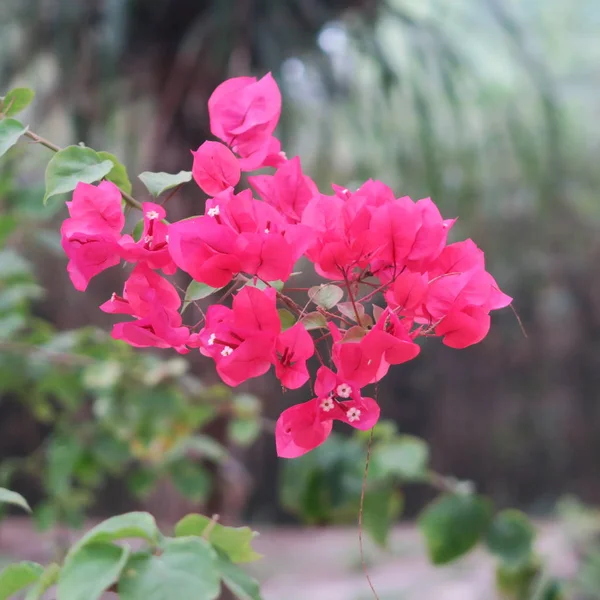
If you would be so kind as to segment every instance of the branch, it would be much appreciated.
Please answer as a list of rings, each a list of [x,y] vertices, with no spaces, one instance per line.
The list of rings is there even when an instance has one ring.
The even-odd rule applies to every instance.
[[[56,153],[62,150],[60,147],[40,136],[32,131],[28,130],[24,134],[24,136]],[[119,188],[119,192],[120,191],[123,198],[128,205],[139,210],[142,210],[142,204],[138,201],[134,199],[131,195]]]

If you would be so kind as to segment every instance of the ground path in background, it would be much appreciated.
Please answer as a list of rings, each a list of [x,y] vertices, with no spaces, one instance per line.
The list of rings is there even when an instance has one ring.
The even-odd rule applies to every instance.
[[[266,558],[250,567],[263,584],[264,600],[368,600],[373,599],[361,568],[356,529],[264,529],[254,545]],[[482,552],[473,552],[453,566],[435,569],[427,561],[421,537],[414,526],[406,525],[395,529],[391,537],[390,552],[381,552],[365,541],[365,556],[369,566],[369,572],[381,600],[493,600],[493,559]],[[51,561],[53,542],[70,543],[80,535],[63,531],[37,534],[28,518],[7,518],[0,525],[0,559],[3,565],[10,559],[27,559],[44,563]],[[538,551],[548,559],[551,571],[556,574],[569,576],[574,569],[575,561],[563,533],[557,525],[543,522],[539,526]]]

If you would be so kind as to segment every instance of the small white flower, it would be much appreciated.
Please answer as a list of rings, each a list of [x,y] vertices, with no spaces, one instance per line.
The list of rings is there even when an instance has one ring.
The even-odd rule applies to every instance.
[[[360,420],[361,412],[361,410],[354,407],[348,410],[346,414],[347,417],[349,422],[354,422]]]
[[[216,337],[217,336],[213,333],[212,333],[209,338],[207,343],[208,343],[209,346],[211,346],[214,344]]]
[[[214,207],[209,209],[208,208],[207,214],[208,216],[213,217],[217,216],[220,214],[220,210],[218,205]]]
[[[324,412],[328,412],[334,408],[334,403],[332,399],[330,398],[326,398],[321,402],[320,407]]]
[[[148,211],[145,216],[149,219],[152,220],[158,219],[159,217],[159,213],[156,211]]]
[[[150,235],[146,235],[143,240],[145,244],[152,242],[153,238],[154,237]]]
[[[221,355],[225,357],[226,357],[232,354],[233,353],[233,349],[231,347],[227,346],[225,346],[221,352]]]
[[[348,384],[344,383],[337,386],[336,391],[337,395],[342,398],[346,399],[350,397],[352,392],[351,388]]]

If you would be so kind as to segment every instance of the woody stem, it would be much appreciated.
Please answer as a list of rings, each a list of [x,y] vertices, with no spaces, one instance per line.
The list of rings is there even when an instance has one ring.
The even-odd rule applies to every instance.
[[[33,131],[27,130],[24,134],[24,136],[56,153],[61,151],[63,149],[35,133]],[[142,204],[136,200],[129,194],[120,188],[119,189],[120,193],[127,204],[131,207],[142,210]]]
[[[361,326],[361,321],[355,300],[351,288],[346,271],[343,271],[343,277],[346,284],[347,292],[348,292],[348,296],[351,302],[356,318],[357,323]]]

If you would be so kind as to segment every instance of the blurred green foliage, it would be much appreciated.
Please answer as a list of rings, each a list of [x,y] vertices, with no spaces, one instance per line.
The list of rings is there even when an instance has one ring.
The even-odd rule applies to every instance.
[[[49,321],[36,316],[36,304],[43,301],[44,292],[36,282],[34,267],[20,252],[25,234],[28,242],[55,248],[56,233],[43,227],[44,219],[56,212],[56,204],[40,209],[40,191],[16,188],[10,161],[2,169],[0,179],[4,209],[0,219],[0,374],[2,401],[18,402],[49,432],[38,447],[29,456],[4,459],[0,467],[0,485],[9,486],[14,477],[42,479],[44,501],[35,507],[35,516],[42,529],[61,521],[78,527],[94,505],[96,495],[110,479],[123,479],[132,498],[145,498],[160,478],[169,478],[181,495],[195,502],[206,500],[211,490],[211,476],[206,469],[207,462],[219,464],[228,459],[228,449],[199,431],[221,413],[230,415],[231,440],[239,444],[251,444],[260,432],[260,404],[250,395],[235,395],[223,385],[207,386],[188,372],[189,364],[181,357],[162,358],[155,353],[141,352],[111,338],[107,332],[92,326],[70,331],[58,331]],[[29,209],[29,197],[37,195],[36,211]]]

